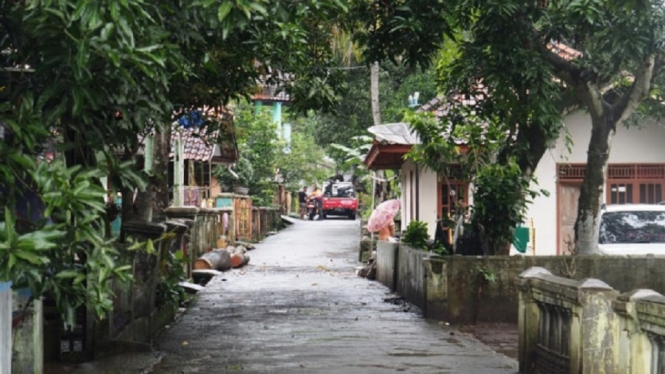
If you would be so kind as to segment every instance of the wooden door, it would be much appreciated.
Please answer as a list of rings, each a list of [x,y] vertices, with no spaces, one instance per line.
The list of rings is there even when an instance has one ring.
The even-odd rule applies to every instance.
[[[559,254],[570,254],[570,251],[573,247],[575,238],[574,227],[577,216],[577,210],[580,193],[580,184],[560,184],[558,190],[558,209],[559,213],[558,250],[557,250]]]

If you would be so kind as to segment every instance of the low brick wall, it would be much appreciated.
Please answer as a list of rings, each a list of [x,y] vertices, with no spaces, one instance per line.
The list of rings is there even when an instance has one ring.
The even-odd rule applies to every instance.
[[[599,278],[620,292],[644,288],[665,294],[665,256],[498,256],[476,257],[452,256],[441,257],[401,245],[395,260],[398,271],[395,278],[396,292],[413,304],[423,309],[426,317],[458,324],[473,324],[479,322],[518,323],[518,293],[516,287],[516,279],[523,271],[534,266],[543,267],[555,275],[580,280],[587,278]],[[377,253],[377,274],[391,271],[385,267],[390,261],[381,257],[390,256],[388,251]],[[390,288],[390,283],[382,282]]]

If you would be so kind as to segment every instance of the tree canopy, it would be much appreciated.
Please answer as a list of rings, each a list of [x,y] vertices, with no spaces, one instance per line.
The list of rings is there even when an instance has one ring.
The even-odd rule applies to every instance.
[[[303,111],[313,108],[327,108],[338,99],[336,76],[330,69],[332,26],[348,10],[342,1],[314,0],[295,3],[278,0],[233,2],[211,0],[146,2],[140,1],[33,0],[21,2],[0,0],[0,123],[4,135],[0,145],[0,155],[6,159],[0,167],[0,204],[4,211],[0,220],[0,280],[13,280],[17,286],[30,286],[35,295],[49,293],[56,296],[61,312],[85,303],[100,314],[110,307],[108,279],[122,275],[129,269],[113,261],[116,245],[104,230],[106,214],[103,203],[106,192],[99,178],[108,175],[116,187],[129,191],[146,188],[147,176],[132,162],[143,138],[153,132],[169,132],[173,119],[196,108],[220,109],[234,98],[250,97],[259,82],[286,87],[294,101],[292,107]],[[40,212],[29,220],[16,221],[16,213],[23,210]],[[27,191],[35,195],[28,210],[18,206]],[[47,163],[44,148],[55,147],[59,156]],[[213,132],[219,125],[211,116],[205,125]],[[84,268],[75,264],[77,258],[84,261]],[[152,176],[151,184],[165,179]],[[99,278],[86,278],[86,274],[99,274]]]

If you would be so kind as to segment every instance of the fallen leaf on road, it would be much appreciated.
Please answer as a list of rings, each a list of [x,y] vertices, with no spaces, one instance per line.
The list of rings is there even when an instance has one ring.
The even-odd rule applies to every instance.
[[[322,265],[318,265],[317,268],[317,270],[326,271],[330,271],[329,269]]]
[[[317,286],[319,284],[315,283],[310,284],[313,286]]]

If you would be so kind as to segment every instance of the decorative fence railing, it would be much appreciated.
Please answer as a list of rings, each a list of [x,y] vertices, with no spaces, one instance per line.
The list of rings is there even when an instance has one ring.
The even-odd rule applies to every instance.
[[[622,294],[598,279],[586,279],[578,281],[555,276],[543,268],[534,267],[521,274],[518,281],[519,297],[519,360],[521,373],[607,373],[660,374],[665,373],[665,297],[652,290],[636,290]]]

